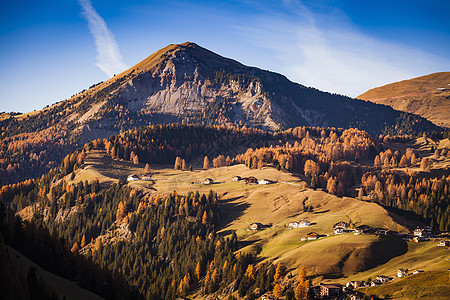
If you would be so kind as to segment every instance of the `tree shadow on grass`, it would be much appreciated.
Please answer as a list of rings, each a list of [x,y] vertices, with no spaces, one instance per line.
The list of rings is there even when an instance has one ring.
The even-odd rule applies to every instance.
[[[247,202],[243,201],[239,201],[237,200],[244,197],[241,196],[222,200],[219,201],[219,205],[221,217],[220,229],[225,228],[233,223],[233,221],[242,216],[244,213],[250,206]]]
[[[331,211],[329,209],[327,210],[312,212],[315,214],[321,214]]]
[[[403,226],[411,230],[415,229],[416,227],[417,226],[425,224],[428,225],[428,220],[414,212],[398,208],[386,206],[383,206],[387,211],[389,215],[394,221]]]

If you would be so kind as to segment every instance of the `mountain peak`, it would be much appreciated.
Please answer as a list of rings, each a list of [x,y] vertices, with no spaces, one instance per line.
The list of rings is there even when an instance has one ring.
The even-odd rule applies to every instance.
[[[185,47],[199,47],[196,43],[187,41],[188,42],[186,42],[179,44],[174,44],[176,45],[182,47],[180,46]]]

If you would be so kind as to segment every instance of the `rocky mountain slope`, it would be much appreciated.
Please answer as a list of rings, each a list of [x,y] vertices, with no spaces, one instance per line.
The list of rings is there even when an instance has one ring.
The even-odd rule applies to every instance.
[[[375,134],[382,132],[401,133],[432,129],[432,125],[414,116],[408,116],[387,108],[337,95],[326,93],[291,82],[285,76],[256,68],[245,66],[233,60],[218,55],[193,43],[186,43],[179,45],[171,45],[157,52],[117,77],[128,79],[116,89],[110,93],[108,101],[100,109],[104,108],[108,102],[124,107],[128,111],[142,114],[148,116],[153,115],[153,120],[160,118],[171,120],[175,119],[193,123],[221,124],[234,123],[243,123],[251,126],[274,130],[302,125],[316,126],[357,127]],[[412,124],[403,124],[405,118],[413,118]]]
[[[372,89],[357,97],[357,98],[370,101],[378,104],[382,104],[390,106],[397,110],[417,114],[429,120],[438,126],[450,127],[450,72],[441,72],[393,83]]]
[[[0,172],[7,175],[0,177],[0,185],[17,181],[43,174],[58,164],[66,154],[87,142],[131,129],[150,124],[176,122],[210,125],[227,125],[232,124],[274,130],[306,125],[311,126],[356,127],[375,135],[382,133],[391,134],[414,134],[424,131],[440,130],[437,126],[419,116],[397,111],[389,107],[334,94],[327,93],[292,82],[282,75],[248,66],[216,54],[193,43],[166,46],[131,68],[105,82],[98,83],[68,99],[39,111],[25,114],[2,114],[0,120],[1,135],[0,146]]]

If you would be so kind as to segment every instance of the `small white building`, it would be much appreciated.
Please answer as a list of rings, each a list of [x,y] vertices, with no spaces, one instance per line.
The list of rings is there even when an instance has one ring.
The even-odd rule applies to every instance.
[[[206,178],[204,182],[205,185],[208,185],[214,183],[214,180],[210,178]]]
[[[249,226],[249,230],[256,231],[261,229],[265,226],[263,224],[256,222],[254,223],[253,223]]]
[[[438,245],[438,246],[442,246],[445,247],[450,246],[450,241],[448,240],[441,240]]]
[[[140,180],[139,176],[135,175],[136,174],[132,174],[127,177],[127,181],[135,181]]]
[[[334,228],[334,232],[335,236],[337,234],[343,234],[344,233],[344,229],[340,228],[336,228],[335,230]]]
[[[288,226],[291,228],[297,228],[308,227],[310,226],[310,222],[307,220],[302,220],[298,222],[297,221],[291,222],[290,222]]]
[[[258,181],[258,184],[263,185],[265,185],[273,183],[272,181],[266,179],[262,179]]]
[[[309,227],[310,225],[310,221],[308,220],[301,220],[299,223],[299,227]]]

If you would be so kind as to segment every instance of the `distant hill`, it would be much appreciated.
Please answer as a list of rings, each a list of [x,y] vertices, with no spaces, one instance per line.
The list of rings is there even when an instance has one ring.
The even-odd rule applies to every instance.
[[[429,120],[437,125],[449,128],[450,124],[450,72],[441,72],[432,74],[398,82],[371,89],[357,97],[359,99],[368,100],[378,104],[382,104],[390,106],[397,110],[417,114]]]
[[[291,81],[279,74],[244,65],[234,60],[223,57],[193,43],[184,43],[176,45],[170,45],[156,52],[131,68],[106,81],[95,84],[70,98],[39,111],[23,114],[5,114],[0,117],[1,138],[0,143],[0,173],[7,175],[0,177],[0,185],[38,176],[57,166],[64,156],[87,142],[150,124],[181,122],[191,124],[216,125],[235,125],[272,130],[279,130],[298,126],[335,127],[346,128],[355,127],[373,134],[417,134],[423,131],[441,130],[440,128],[420,116],[397,111],[389,107],[330,93],[323,92]]]

